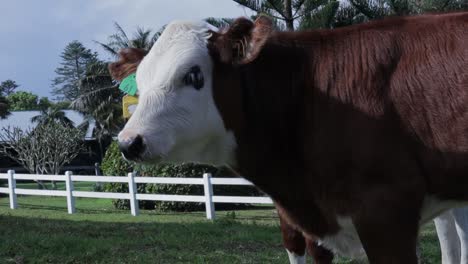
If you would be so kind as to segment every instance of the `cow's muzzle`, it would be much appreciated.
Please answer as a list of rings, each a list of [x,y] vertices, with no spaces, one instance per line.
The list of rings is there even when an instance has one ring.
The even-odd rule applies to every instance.
[[[127,138],[120,140],[119,138],[119,148],[123,155],[126,159],[134,161],[138,161],[141,160],[142,153],[144,152],[145,148],[145,147],[142,136],[138,135],[137,135],[133,137],[125,137]]]

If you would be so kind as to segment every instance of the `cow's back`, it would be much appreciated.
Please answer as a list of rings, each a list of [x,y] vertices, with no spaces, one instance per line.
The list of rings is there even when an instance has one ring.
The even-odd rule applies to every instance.
[[[348,206],[342,211],[352,210],[349,204],[364,199],[372,199],[372,194],[367,195],[363,188],[367,188],[371,193],[382,184],[394,186],[390,192],[412,186],[414,193],[405,193],[410,200],[425,193],[440,194],[439,198],[468,199],[468,87],[468,13],[422,16],[390,19],[331,31],[316,31],[293,36],[309,50],[311,65],[309,75],[313,76],[305,92],[306,103],[304,150],[306,157],[305,168],[312,176],[306,186],[320,195],[328,196],[330,200],[349,200]],[[331,188],[315,188],[324,184]],[[279,33],[278,39],[284,36]]]
[[[468,13],[463,13],[427,17],[427,22],[421,23],[409,24],[406,31],[402,30],[399,48],[401,53],[398,64],[391,79],[389,96],[405,130],[415,138],[414,149],[418,158],[423,171],[427,178],[429,192],[439,194],[444,198],[461,199],[468,199],[468,60]]]

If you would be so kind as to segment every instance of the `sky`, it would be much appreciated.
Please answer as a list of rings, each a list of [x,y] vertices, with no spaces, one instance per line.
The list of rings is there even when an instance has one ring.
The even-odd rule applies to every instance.
[[[55,97],[50,94],[51,90],[51,81],[56,76],[54,71],[60,64],[60,55],[66,45],[73,40],[77,40],[83,43],[86,47],[98,52],[101,58],[107,60],[111,59],[94,41],[106,42],[109,35],[115,33],[114,22],[119,23],[127,33],[132,34],[138,26],[156,30],[173,20],[198,20],[208,17],[230,17],[249,16],[252,12],[230,0],[63,0],[15,0],[13,1],[2,1],[0,21],[0,82],[9,79],[15,80],[20,86],[17,90],[29,91],[42,96]]]

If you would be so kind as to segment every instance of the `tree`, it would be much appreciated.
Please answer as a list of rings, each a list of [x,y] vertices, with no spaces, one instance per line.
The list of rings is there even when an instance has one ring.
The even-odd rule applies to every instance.
[[[229,26],[234,20],[235,19],[227,18],[218,18],[210,17],[205,19],[206,22],[218,28],[223,28]]]
[[[57,109],[62,109],[60,110],[70,109],[71,102],[69,101],[59,101],[52,105]]]
[[[116,134],[123,126],[122,110],[121,102],[123,94],[118,88],[118,84],[113,80],[109,73],[107,63],[97,60],[88,65],[86,72],[79,82],[80,92],[79,96],[72,102],[71,108],[81,112],[87,116],[89,121],[81,125],[83,127],[90,124],[92,116],[95,126],[94,135],[98,141],[102,157],[106,143],[110,143],[112,136]],[[152,30],[148,30],[138,27],[133,35],[133,38],[129,38],[127,34],[118,23],[115,23],[116,33],[109,36],[107,43],[96,42],[101,45],[103,49],[112,55],[117,57],[119,50],[130,47],[148,50],[152,47],[160,35],[162,30],[154,33]]]
[[[339,2],[334,0],[232,0],[235,2],[252,10],[257,12],[259,14],[266,14],[276,20],[278,28],[293,31],[297,26],[301,29],[308,28],[312,28],[329,27],[332,21],[335,16],[339,6]],[[283,22],[285,26],[281,26]]]
[[[137,27],[136,31],[134,33],[132,38],[129,38],[128,35],[118,23],[114,23],[115,28],[116,32],[108,37],[107,43],[96,41],[102,48],[113,56],[117,57],[119,50],[126,48],[139,48],[144,50],[149,51],[153,45],[157,40],[163,31],[164,27],[158,31],[153,33],[153,30],[149,29],[145,29],[141,27]]]
[[[58,76],[52,81],[53,90],[53,94],[61,96],[67,100],[71,101],[75,99],[79,96],[79,82],[85,75],[87,67],[91,64],[97,61],[97,53],[93,52],[89,49],[85,48],[81,42],[73,41],[67,45],[61,55],[62,62],[60,64],[61,66],[56,69],[55,72]]]
[[[356,11],[347,5],[340,6],[340,1],[336,0],[232,0],[237,3],[250,9],[257,12],[257,15],[261,14],[265,14],[271,17],[276,26],[280,30],[293,30],[297,29],[302,30],[306,29],[329,28],[333,28],[341,26],[349,25],[355,22]]]
[[[350,0],[350,4],[362,15],[362,21],[377,19],[380,19],[387,16],[417,14],[428,12],[435,12],[459,10],[466,10],[468,7],[468,2],[464,0],[420,0],[416,1],[406,0]]]
[[[14,111],[27,110],[34,110],[38,109],[38,96],[29,92],[22,91],[18,91],[7,96],[7,99],[10,105],[10,109]]]
[[[19,85],[14,81],[10,79],[9,79],[7,80],[6,80],[1,83],[0,84],[0,95],[8,96],[9,95],[14,92],[15,89],[19,87]]]
[[[95,125],[94,135],[99,143],[101,158],[103,157],[104,151],[104,146],[111,141],[113,135],[116,135],[123,125],[121,102],[123,94],[117,87],[116,83],[112,79],[108,71],[107,63],[101,62],[97,62],[89,67],[85,77],[80,81],[80,90],[82,93],[77,99],[72,102],[71,108],[76,110],[88,117],[88,121],[80,125],[83,129],[92,123]]]
[[[43,110],[53,106],[53,103],[47,98],[49,97],[41,97],[39,100],[38,104],[38,108],[41,110]]]
[[[67,117],[63,111],[54,107],[49,107],[41,110],[40,114],[31,118],[31,122],[37,123],[38,127],[39,126],[47,125],[49,123],[58,123],[64,126],[69,127],[74,127],[74,123]]]
[[[0,119],[4,119],[10,114],[9,109],[9,103],[8,101],[5,97],[1,96],[0,97]]]
[[[32,174],[51,174],[58,175],[65,164],[70,163],[79,153],[84,148],[83,139],[84,133],[80,130],[72,127],[64,126],[57,122],[48,122],[31,130],[25,131],[15,127],[11,129],[10,127],[2,129],[2,133],[0,133],[0,139],[3,143],[0,147],[0,152],[14,160],[20,164]],[[44,188],[47,187],[43,183],[39,182],[40,186]],[[53,188],[55,188],[55,183],[53,182]]]

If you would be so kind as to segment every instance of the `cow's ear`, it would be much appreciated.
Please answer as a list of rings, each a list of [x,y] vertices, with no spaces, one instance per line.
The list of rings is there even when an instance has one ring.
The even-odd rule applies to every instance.
[[[271,20],[265,16],[260,16],[253,22],[245,18],[238,18],[226,29],[220,32],[212,32],[212,35],[209,41],[210,49],[215,52],[221,61],[225,63],[240,64],[246,64],[252,61],[257,57],[273,30],[273,26]]]
[[[147,53],[147,51],[142,49],[134,48],[126,48],[119,51],[119,60],[113,63],[109,64],[108,68],[111,75],[113,79],[120,81],[129,75],[135,72],[137,68],[141,61]]]

